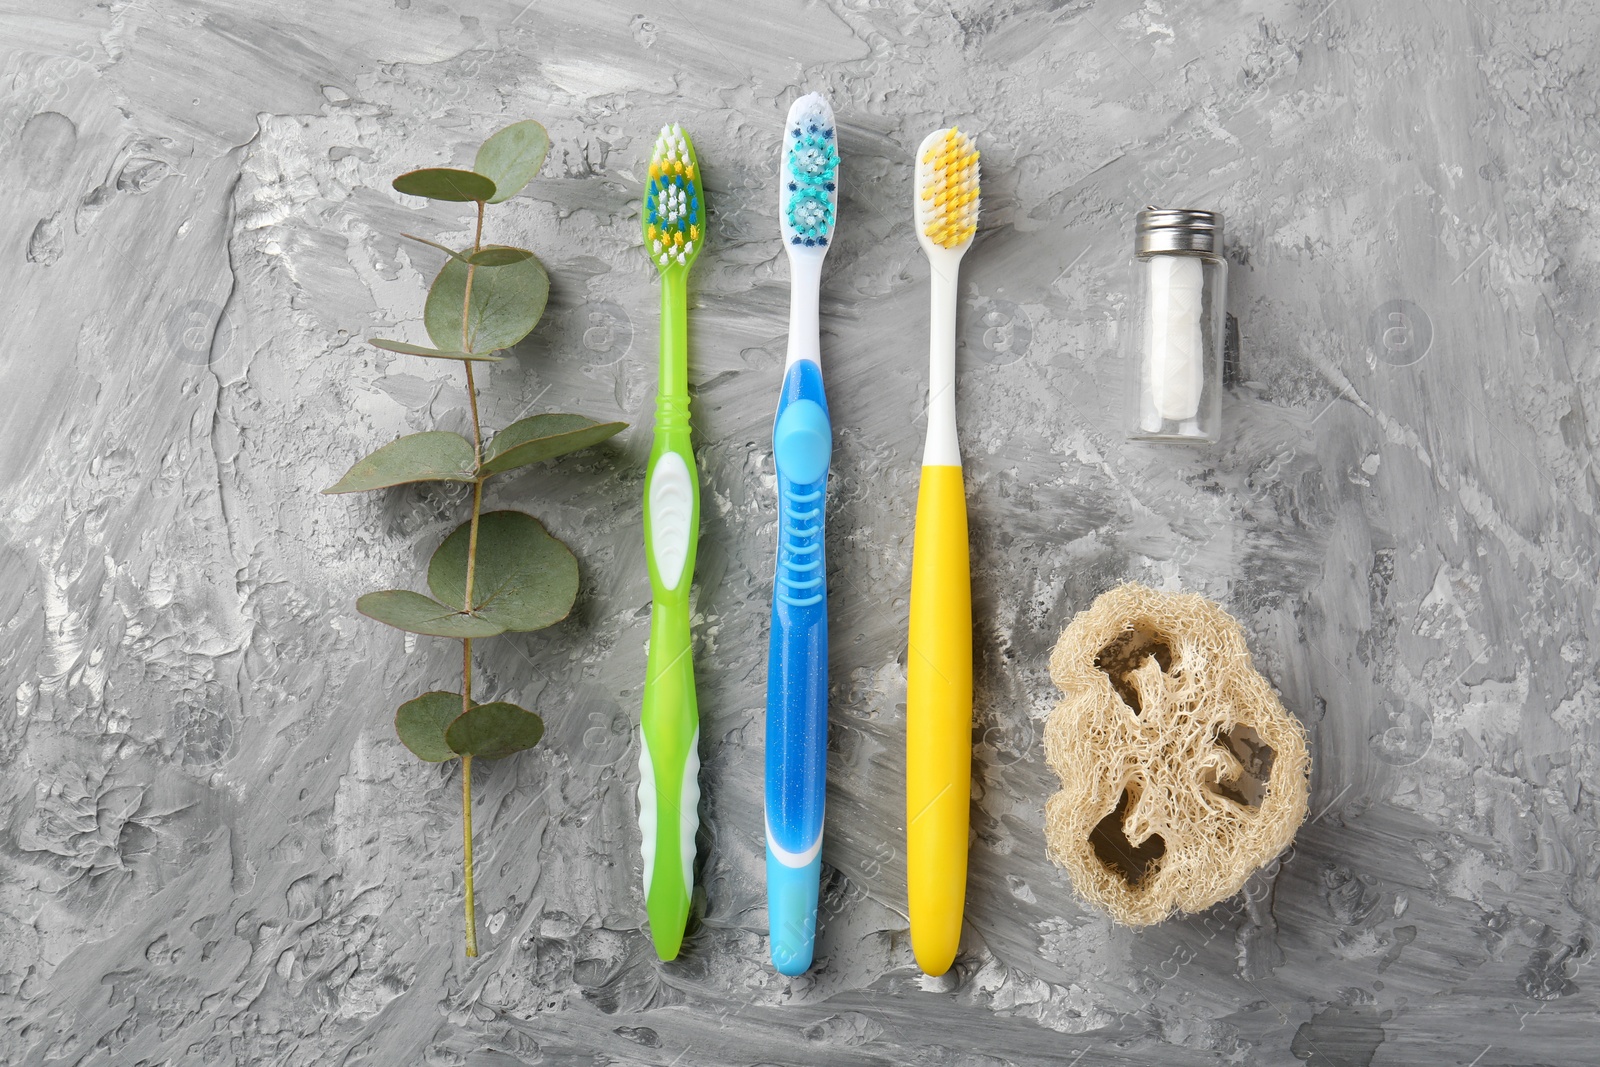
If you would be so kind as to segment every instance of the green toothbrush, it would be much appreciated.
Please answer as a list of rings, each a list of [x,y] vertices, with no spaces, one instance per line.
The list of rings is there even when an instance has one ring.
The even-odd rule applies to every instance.
[[[664,126],[655,143],[641,215],[646,248],[661,276],[661,343],[654,439],[645,486],[644,537],[653,598],[645,687],[642,701],[639,798],[644,890],[652,939],[661,960],[678,956],[689,912],[698,817],[699,730],[691,649],[689,593],[696,553],[699,495],[690,435],[687,381],[687,275],[704,242],[704,206],[700,176],[692,144],[679,125]]]

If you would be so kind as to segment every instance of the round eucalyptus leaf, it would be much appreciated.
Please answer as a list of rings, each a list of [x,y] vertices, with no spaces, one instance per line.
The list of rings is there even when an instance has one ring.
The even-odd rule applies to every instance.
[[[492,179],[496,188],[488,203],[499,203],[516,194],[535,176],[542,165],[549,147],[548,133],[542,125],[531,120],[515,123],[498,131],[485,140],[476,155],[474,166],[475,171]]]
[[[505,631],[507,627],[470,615],[428,596],[408,590],[387,590],[363,595],[357,602],[357,611],[371,618],[407,632],[458,639],[494,636]]]
[[[422,481],[445,481],[468,482],[475,480],[475,456],[472,444],[458,433],[447,431],[426,431],[402,437],[360,460],[334,485],[322,491],[326,494],[351,493]]]
[[[503,631],[525,632],[546,628],[567,616],[577,595],[579,577],[576,559],[563,543],[551,536],[538,520],[520,511],[496,511],[480,515],[473,593],[473,615],[484,623],[496,625]],[[471,522],[462,525],[446,538],[430,561],[428,579],[433,596],[443,604],[463,604]]]
[[[446,729],[453,720],[462,715],[463,699],[460,693],[433,691],[407,702],[397,710],[395,718],[396,733],[405,746],[422,760],[437,763],[456,758],[457,754],[450,747],[446,739]]]
[[[442,348],[487,354],[513,346],[538,324],[548,299],[549,279],[537,256],[530,255],[526,258],[490,269],[472,270],[472,288],[465,340],[463,336],[462,321],[469,265],[458,259],[448,260],[433,282],[425,303],[424,322],[430,337]],[[486,246],[479,254],[506,246]]]
[[[459,202],[490,201],[497,193],[495,182],[484,174],[473,171],[450,168],[423,168],[402,174],[393,180],[393,187],[399,192],[441,201]]]
[[[469,353],[456,350],[444,350],[381,338],[370,338],[369,343],[381,349],[398,353],[434,358],[467,361],[498,362],[505,358],[487,353]]]
[[[480,266],[505,266],[531,258],[534,254],[526,249],[504,246],[491,246],[466,256],[466,262]]]
[[[615,435],[628,425],[623,422],[598,422],[581,415],[552,413],[537,415],[514,422],[495,435],[485,453],[481,473],[497,473],[555,457],[595,445]]]
[[[445,738],[450,750],[459,755],[491,759],[497,759],[535,746],[542,737],[544,724],[538,715],[506,701],[478,705],[456,716],[445,729]]]

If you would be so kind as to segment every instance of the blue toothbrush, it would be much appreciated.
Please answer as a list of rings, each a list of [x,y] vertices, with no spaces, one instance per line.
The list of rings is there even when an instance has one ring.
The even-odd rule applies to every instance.
[[[778,490],[778,542],[768,673],[765,800],[770,951],[774,966],[785,975],[802,975],[812,964],[817,919],[825,797],[828,684],[824,525],[826,480],[831,456],[831,429],[820,364],[819,295],[822,266],[834,225],[837,201],[838,154],[832,110],[823,95],[810,93],[795,102],[788,113],[780,189],[780,224],[791,268],[791,307],[787,362],[775,419],[773,444]]]

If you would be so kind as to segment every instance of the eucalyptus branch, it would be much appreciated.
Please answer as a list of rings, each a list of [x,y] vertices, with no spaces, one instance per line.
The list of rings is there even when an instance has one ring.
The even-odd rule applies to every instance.
[[[464,366],[472,418],[474,457],[480,471],[474,482],[462,610],[469,613],[472,608],[481,512],[483,484],[487,476],[481,473],[482,455],[482,434],[473,369],[469,361]],[[471,754],[462,756],[463,860],[464,913],[466,932],[466,956],[477,956],[472,854],[471,805]],[[470,331],[471,297],[477,266],[469,258],[461,314],[461,339],[463,351],[471,351]],[[471,637],[463,638],[462,716],[471,711]],[[480,252],[485,208],[485,201],[479,198],[476,202],[476,228],[472,253]]]
[[[386,351],[463,362],[472,421],[472,439],[450,431],[426,431],[399,438],[356,463],[327,493],[354,493],[428,481],[472,484],[471,516],[438,546],[428,568],[429,595],[399,588],[368,593],[356,602],[359,612],[403,631],[461,640],[461,692],[429,691],[401,705],[394,717],[398,737],[417,757],[430,762],[461,761],[465,947],[468,958],[478,954],[475,914],[471,781],[474,758],[497,759],[537,745],[545,729],[539,715],[507,702],[476,703],[473,698],[472,641],[508,632],[527,632],[551,626],[568,616],[578,589],[577,559],[536,518],[518,511],[482,512],[484,484],[490,476],[599,444],[627,426],[570,414],[539,414],[513,422],[484,443],[473,363],[497,361],[534,329],[543,314],[549,291],[548,275],[529,249],[483,244],[486,207],[516,195],[539,170],[549,146],[543,126],[529,120],[498,130],[481,145],[471,170],[432,168],[409,171],[392,182],[398,192],[441,202],[476,204],[473,246],[463,253],[421,236],[403,235],[445,253],[448,258],[430,286],[423,321],[434,347],[378,338],[369,342]]]

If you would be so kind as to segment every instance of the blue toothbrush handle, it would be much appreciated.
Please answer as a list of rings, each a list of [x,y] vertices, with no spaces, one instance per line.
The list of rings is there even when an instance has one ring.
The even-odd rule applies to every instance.
[[[831,450],[831,430],[819,365],[804,358],[794,363],[786,374],[773,431],[779,500],[778,544],[768,670],[765,799],[770,946],[774,966],[785,975],[799,975],[811,966],[815,942],[826,785],[828,654],[824,541],[825,489]]]

